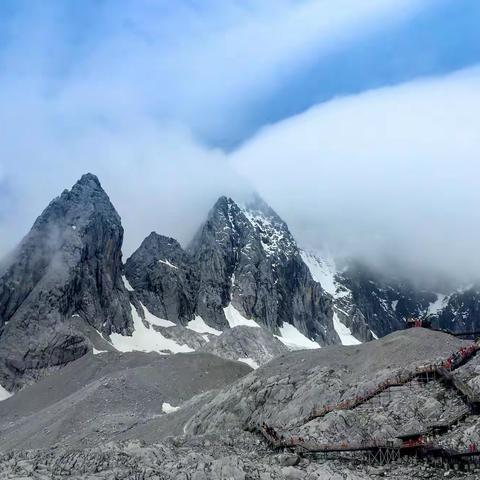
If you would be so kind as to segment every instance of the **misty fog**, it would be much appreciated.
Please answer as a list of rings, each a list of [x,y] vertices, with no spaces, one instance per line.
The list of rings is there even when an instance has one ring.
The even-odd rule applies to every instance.
[[[479,170],[480,134],[480,69],[475,67],[336,97],[289,118],[265,125],[253,136],[241,134],[254,128],[243,123],[254,114],[257,100],[288,77],[290,71],[300,69],[372,34],[405,21],[430,3],[407,0],[361,2],[342,0],[325,18],[325,2],[284,0],[240,7],[237,1],[205,2],[210,15],[184,5],[176,12],[161,1],[158,7],[143,1],[140,8],[116,12],[114,2],[104,2],[99,18],[91,19],[87,1],[81,17],[75,9],[68,16],[52,5],[37,7],[25,3],[16,16],[0,28],[8,40],[0,50],[0,128],[0,256],[4,255],[16,245],[50,200],[88,171],[97,175],[121,216],[125,230],[124,256],[131,254],[150,230],[188,242],[219,195],[228,195],[241,200],[256,190],[287,222],[300,245],[315,249],[328,248],[335,256],[357,256],[377,266],[394,265],[415,278],[448,275],[467,282],[480,274]],[[233,135],[242,140],[229,150],[211,138],[228,140]],[[76,26],[77,36],[65,36],[65,25]],[[92,27],[88,38],[81,33],[91,22]]]

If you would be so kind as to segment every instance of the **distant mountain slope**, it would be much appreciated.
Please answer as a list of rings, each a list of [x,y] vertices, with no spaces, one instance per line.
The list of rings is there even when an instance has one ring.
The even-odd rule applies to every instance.
[[[418,318],[429,317],[434,327],[457,331],[473,331],[480,330],[480,285],[470,285],[453,289],[440,293],[432,289],[419,288],[410,280],[376,270],[357,260],[344,261],[340,270],[334,259],[324,252],[314,252],[304,251],[301,256],[310,269],[313,277],[334,298],[334,309],[337,316],[358,339],[366,340],[382,336],[404,327],[406,319],[410,317]],[[348,342],[348,331],[346,337],[339,333],[343,342]],[[333,323],[338,326],[337,320]]]

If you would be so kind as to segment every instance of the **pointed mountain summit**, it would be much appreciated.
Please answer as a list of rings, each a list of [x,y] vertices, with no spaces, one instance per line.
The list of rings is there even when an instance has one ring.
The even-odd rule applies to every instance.
[[[185,325],[194,318],[195,308],[195,297],[196,277],[191,258],[175,239],[163,236],[152,232],[126,262],[125,267],[125,273],[130,284],[134,289],[139,300],[156,316],[164,319]]]
[[[252,326],[263,326],[279,335],[293,331],[322,344],[338,343],[339,339],[333,327],[331,300],[318,283],[314,281],[286,224],[263,200],[257,197],[245,206],[241,206],[232,199],[224,196],[218,199],[185,252],[175,240],[151,234],[127,262],[126,275],[129,282],[142,297],[142,302],[150,310],[166,316],[171,321],[185,323],[199,316],[210,327],[221,330],[241,325]],[[159,268],[166,271],[160,275]]]
[[[96,176],[86,173],[74,186],[52,201],[35,222],[31,230],[10,256],[0,275],[0,384],[10,390],[15,390],[49,370],[62,365],[85,354],[91,348],[87,332],[93,329],[108,334],[112,332],[128,332],[131,328],[129,296],[121,279],[123,230],[120,218]]]

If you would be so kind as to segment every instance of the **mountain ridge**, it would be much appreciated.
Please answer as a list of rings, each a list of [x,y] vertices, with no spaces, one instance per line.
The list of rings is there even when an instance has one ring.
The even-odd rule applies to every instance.
[[[195,351],[213,352],[220,356],[258,366],[284,351],[277,339],[290,349],[315,348],[332,344],[355,345],[403,328],[406,317],[430,314],[439,325],[453,330],[478,328],[480,289],[475,286],[443,296],[416,288],[412,283],[376,271],[357,261],[348,262],[341,270],[327,254],[302,250],[282,218],[258,195],[243,205],[224,195],[217,200],[189,245],[185,249],[175,239],[151,232],[123,265],[122,260],[123,229],[121,219],[95,175],[85,174],[74,185],[52,201],[35,221],[30,231],[3,264],[0,276],[0,384],[5,392],[13,392],[91,351],[155,351],[160,354]],[[227,333],[241,325],[241,330]],[[240,331],[245,338],[239,341]]]

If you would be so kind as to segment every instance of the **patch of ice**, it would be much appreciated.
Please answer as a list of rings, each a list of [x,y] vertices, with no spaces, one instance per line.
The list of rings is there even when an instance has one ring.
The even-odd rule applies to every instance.
[[[107,353],[107,350],[97,350],[97,349],[93,347],[92,351],[93,355],[97,355],[103,353]]]
[[[318,282],[326,292],[335,297],[337,288],[335,280],[335,276],[337,272],[334,260],[330,256],[326,255],[322,257],[313,254],[302,250],[301,255],[302,259],[309,269],[314,281]]]
[[[375,340],[378,340],[379,337],[371,330],[370,331]]]
[[[158,262],[166,265],[170,267],[170,268],[177,269],[178,269],[178,267],[169,262],[166,258],[165,260],[158,260]]]
[[[258,231],[261,232],[260,241],[263,249],[267,257],[276,256],[279,254],[283,254],[288,257],[295,251],[295,245],[289,235],[288,231],[284,225],[273,218],[257,210],[252,210],[248,207],[243,206],[242,211],[251,225]]]
[[[70,227],[74,230],[76,230],[77,227],[74,225],[73,225]]]
[[[394,311],[396,310],[398,304],[398,300],[395,300],[391,302],[391,306]]]
[[[342,345],[357,345],[362,343],[353,336],[350,329],[340,321],[336,312],[334,312],[333,317],[333,322],[334,328],[340,338]]]
[[[131,285],[127,279],[125,275],[123,275],[122,278],[124,285],[126,289],[126,290],[130,291],[134,291],[133,287]]]
[[[0,401],[6,400],[12,396],[13,396],[13,393],[11,393],[2,386],[0,384]]]
[[[217,330],[207,325],[201,316],[197,315],[196,315],[194,319],[189,322],[186,327],[187,328],[194,331],[198,333],[209,333],[217,336],[222,334],[222,331]]]
[[[231,328],[239,326],[243,326],[254,327],[260,328],[260,326],[253,320],[245,318],[231,303],[224,309],[225,316]]]
[[[280,335],[274,335],[291,350],[314,349],[321,348],[319,344],[311,340],[304,335],[294,326],[288,323],[283,323],[282,327],[279,328],[280,332]]]
[[[132,304],[131,310],[134,326],[134,330],[131,336],[112,333],[110,337],[112,345],[118,350],[124,352],[136,351],[165,353],[163,352],[168,351],[174,353],[181,353],[191,352],[194,350],[186,345],[180,344],[171,339],[167,338],[149,326],[145,326],[141,318]]]
[[[254,360],[250,358],[238,358],[238,361],[245,363],[251,367],[252,369],[256,369],[260,367],[259,366],[258,363]]]
[[[445,306],[447,302],[448,296],[440,293],[437,293],[437,298],[434,302],[430,303],[428,308],[427,310],[427,314],[436,314]]]
[[[140,304],[143,309],[145,318],[146,321],[152,325],[154,325],[162,327],[169,327],[176,326],[176,324],[175,323],[165,319],[160,318],[154,315],[142,304]]]
[[[75,317],[80,317],[80,315],[78,314],[74,314],[73,313],[72,318]]]
[[[167,414],[170,413],[172,413],[180,409],[180,407],[176,407],[167,402],[163,402],[162,407],[162,411]]]

